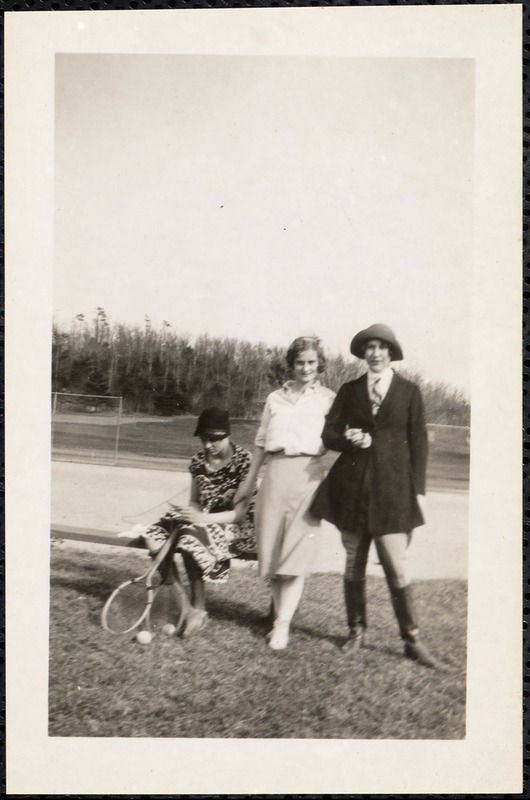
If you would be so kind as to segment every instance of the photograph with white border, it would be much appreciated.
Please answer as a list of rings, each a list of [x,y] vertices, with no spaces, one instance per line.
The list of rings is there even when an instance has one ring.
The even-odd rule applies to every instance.
[[[510,792],[521,785],[520,549],[519,428],[520,399],[520,143],[520,9],[509,5],[474,8],[279,9],[199,11],[26,13],[6,15],[6,327],[7,486],[6,543],[8,572],[7,623],[8,790],[14,793],[229,792]],[[433,525],[415,534],[411,561],[419,579],[457,578],[468,583],[466,692],[466,727],[444,737],[258,738],[193,738],[91,731],[74,735],[48,728],[50,533],[59,478],[50,462],[50,396],[55,389],[51,330],[81,330],[98,314],[109,325],[171,327],[194,342],[202,336],[225,337],[285,350],[298,334],[319,334],[329,355],[351,360],[350,341],[355,332],[381,321],[393,327],[405,352],[404,370],[423,377],[426,386],[447,385],[472,402],[469,495],[432,495]],[[111,507],[112,486],[97,477],[94,499]],[[31,597],[15,589],[31,571]],[[199,768],[205,753],[215,767],[207,774]],[[33,630],[31,659],[22,631]],[[373,768],[383,758],[394,766],[385,772]],[[146,753],[157,768],[144,769]]]

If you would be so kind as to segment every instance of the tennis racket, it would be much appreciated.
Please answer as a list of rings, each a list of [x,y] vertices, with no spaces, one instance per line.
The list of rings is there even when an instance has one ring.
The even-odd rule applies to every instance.
[[[163,616],[167,622],[167,613],[170,597],[168,590],[172,582],[178,577],[172,558],[175,539],[178,532],[178,527],[172,533],[159,551],[154,557],[149,569],[142,574],[119,585],[112,593],[106,602],[102,611],[101,619],[104,629],[112,633],[125,634],[137,629],[143,622],[145,630],[151,630],[151,614],[154,609],[157,621]]]

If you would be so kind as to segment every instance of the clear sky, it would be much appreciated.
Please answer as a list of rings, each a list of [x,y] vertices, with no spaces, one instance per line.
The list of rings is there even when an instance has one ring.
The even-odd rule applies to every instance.
[[[56,57],[56,99],[54,309],[56,319],[66,323],[80,312],[91,318],[97,305],[105,308],[110,322],[142,323],[147,314],[156,326],[166,319],[178,332],[206,333],[285,345],[302,332],[317,332],[330,351],[348,353],[352,334],[375,321],[393,326],[410,365],[419,367],[427,376],[469,390],[470,352],[474,74],[471,59],[378,59],[286,57],[62,54]]]

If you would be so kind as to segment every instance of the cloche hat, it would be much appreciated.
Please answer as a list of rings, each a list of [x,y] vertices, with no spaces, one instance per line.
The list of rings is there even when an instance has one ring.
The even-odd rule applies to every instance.
[[[403,360],[404,357],[402,349],[391,328],[384,324],[378,323],[372,325],[356,334],[353,339],[350,346],[350,350],[352,354],[359,358],[364,358],[364,349],[366,342],[372,339],[379,339],[391,345],[392,351],[391,361]]]
[[[208,431],[213,432],[224,433],[228,436],[230,433],[230,421],[228,411],[215,407],[209,407],[202,411],[198,419],[194,436],[197,436]]]

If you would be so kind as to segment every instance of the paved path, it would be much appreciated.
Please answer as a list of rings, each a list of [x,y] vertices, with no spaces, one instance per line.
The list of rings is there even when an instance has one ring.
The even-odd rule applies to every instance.
[[[51,519],[52,523],[115,533],[128,529],[137,522],[146,523],[154,521],[168,508],[166,501],[187,502],[189,490],[189,475],[182,472],[52,461],[52,500]],[[413,575],[418,579],[467,578],[468,493],[431,492],[428,497],[428,524],[415,532],[410,552]],[[334,526],[323,523],[317,572],[341,572],[344,564],[344,554],[339,535]],[[383,575],[372,547],[368,572],[373,575]]]

